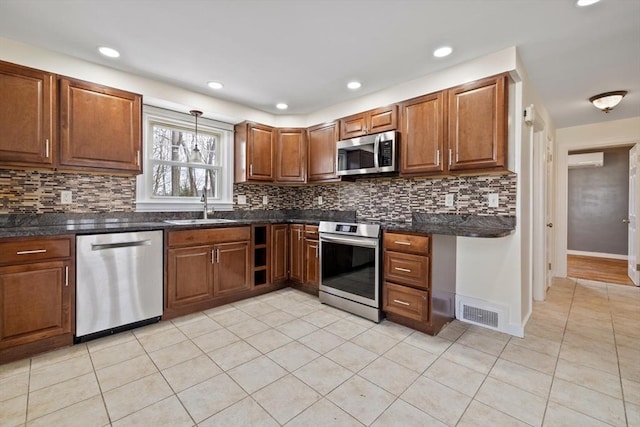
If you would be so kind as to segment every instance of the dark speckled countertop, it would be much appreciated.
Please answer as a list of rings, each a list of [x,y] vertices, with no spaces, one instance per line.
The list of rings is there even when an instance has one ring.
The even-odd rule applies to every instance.
[[[356,222],[356,213],[351,211],[294,210],[266,211],[248,211],[218,212],[212,217],[236,220],[231,223],[193,225],[177,225],[163,222],[172,219],[194,219],[200,216],[200,212],[186,213],[121,213],[99,214],[70,214],[12,215],[0,216],[0,237],[19,237],[73,234],[93,234],[115,232],[179,229],[228,227],[248,225],[260,223],[297,223],[316,224],[320,221]],[[360,218],[359,222],[378,222],[384,230],[395,231],[406,231],[429,234],[438,234],[490,238],[503,237],[512,233],[515,228],[515,217],[437,214],[423,214],[413,213],[412,222],[372,221]]]

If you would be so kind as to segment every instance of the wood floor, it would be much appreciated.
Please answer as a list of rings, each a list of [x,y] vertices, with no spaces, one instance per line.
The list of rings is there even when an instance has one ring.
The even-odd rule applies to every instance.
[[[568,277],[611,283],[629,285],[634,286],[627,273],[627,261],[612,259],[573,255],[567,255],[567,273]]]

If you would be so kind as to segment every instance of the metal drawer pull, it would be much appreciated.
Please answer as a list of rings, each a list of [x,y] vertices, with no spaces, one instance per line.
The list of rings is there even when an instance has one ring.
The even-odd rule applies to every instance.
[[[395,269],[400,271],[410,273],[412,270],[404,268],[396,267],[395,268]]]
[[[67,266],[65,266],[65,287],[68,287],[69,283],[69,267]]]
[[[394,241],[394,244],[404,245],[411,246],[411,243],[410,242],[400,241]]]
[[[412,305],[411,304],[407,302],[396,299],[394,299],[393,302],[403,305],[408,306]]]
[[[151,240],[142,240],[140,241],[134,241],[115,243],[95,244],[91,244],[92,251],[95,251],[109,249],[123,248],[128,247],[147,246],[151,245]]]
[[[34,254],[41,253],[45,253],[48,251],[45,249],[39,249],[35,250],[31,250],[17,251],[16,253],[17,255]]]

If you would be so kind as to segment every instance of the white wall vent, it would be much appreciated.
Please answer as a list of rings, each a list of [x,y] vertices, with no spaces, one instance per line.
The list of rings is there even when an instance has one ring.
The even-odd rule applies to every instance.
[[[478,299],[456,295],[457,303],[457,310],[456,314],[458,319],[470,323],[496,330],[506,332],[507,310],[506,308],[494,305]]]
[[[577,168],[600,167],[604,165],[604,152],[595,152],[593,153],[573,154],[569,154],[568,159],[568,168],[572,169]]]

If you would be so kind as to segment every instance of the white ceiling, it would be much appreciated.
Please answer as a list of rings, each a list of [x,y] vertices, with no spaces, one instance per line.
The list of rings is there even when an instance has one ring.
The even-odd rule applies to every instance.
[[[574,0],[79,0],[0,0],[0,36],[45,48],[235,102],[275,114],[308,114],[330,106],[447,68],[515,45],[536,91],[558,128],[640,116],[640,0],[605,0],[586,8],[577,7]],[[587,99],[595,93],[626,89],[630,93],[614,111],[606,115],[589,104]],[[118,60],[110,60],[99,55],[95,48],[101,45],[112,46],[122,53]],[[454,47],[454,54],[438,60],[432,56],[433,49],[444,44]],[[224,89],[214,92],[205,85],[210,79],[224,82]],[[364,87],[357,91],[349,91],[345,86],[352,78],[361,81]],[[291,107],[284,113],[275,108],[276,102],[286,102]]]

